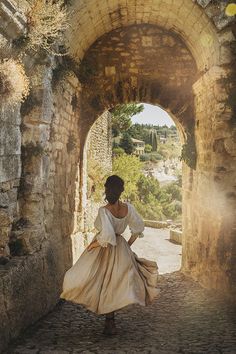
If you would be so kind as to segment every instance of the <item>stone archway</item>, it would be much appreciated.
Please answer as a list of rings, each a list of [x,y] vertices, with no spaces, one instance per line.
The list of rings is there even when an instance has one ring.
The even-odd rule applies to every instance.
[[[53,87],[53,76],[58,72],[53,58],[31,58],[29,68],[32,84],[31,95],[25,104],[14,112],[2,110],[2,123],[9,136],[18,133],[13,145],[5,144],[1,158],[2,173],[1,178],[1,193],[9,195],[10,201],[0,214],[3,223],[4,248],[9,242],[16,241],[13,258],[0,280],[4,291],[4,298],[0,304],[4,325],[2,342],[6,343],[28,325],[47,312],[57,301],[64,272],[70,265],[73,245],[70,236],[78,231],[82,223],[80,195],[84,144],[90,127],[103,112],[120,103],[141,101],[160,105],[176,117],[175,122],[185,139],[194,135],[197,153],[196,170],[184,165],[184,247],[183,270],[206,286],[224,291],[227,296],[235,293],[235,186],[235,131],[235,93],[236,87],[234,67],[235,61],[235,29],[228,18],[222,14],[224,7],[217,7],[213,1],[201,1],[183,0],[179,1],[161,0],[139,1],[109,0],[103,1],[95,0],[81,1],[71,0],[71,25],[67,35],[71,54],[77,62],[81,61],[79,73],[66,78],[60,90]],[[2,30],[6,38],[16,38],[26,24],[24,16],[19,19],[19,12],[11,4],[5,13],[12,25]],[[19,279],[25,285],[19,289],[15,297]],[[13,156],[11,170],[7,160],[9,155]],[[33,154],[28,153],[33,143]],[[178,53],[178,58],[173,58],[173,53]],[[133,51],[137,57],[133,63]],[[21,135],[18,129],[21,121]],[[17,31],[10,31],[18,26]],[[35,305],[30,299],[35,298]]]
[[[233,242],[231,231],[233,227],[233,218],[231,206],[228,206],[227,192],[229,185],[222,188],[218,173],[220,168],[218,158],[222,162],[232,158],[223,148],[223,136],[219,139],[218,135],[211,130],[214,124],[215,116],[219,116],[221,109],[225,109],[220,106],[216,92],[220,86],[220,78],[227,74],[223,68],[213,66],[207,73],[202,73],[192,55],[180,37],[171,31],[156,26],[139,24],[116,29],[101,37],[91,46],[84,56],[81,65],[83,74],[80,79],[82,83],[81,102],[81,121],[84,138],[91,125],[102,112],[117,104],[131,102],[144,102],[161,105],[175,117],[175,121],[186,143],[191,145],[191,141],[196,142],[197,166],[184,165],[183,188],[184,205],[183,216],[184,237],[183,262],[182,269],[201,281],[204,285],[216,288],[224,282],[224,288],[231,288],[233,276],[232,252]],[[223,125],[225,130],[224,135],[229,133],[230,125],[227,121],[229,115],[226,111]],[[226,216],[228,223],[228,231],[222,236],[222,225]],[[211,206],[212,192],[216,198],[216,206],[214,210]],[[231,255],[228,259],[224,253],[225,245]],[[209,95],[212,100],[207,100],[203,95]],[[226,276],[225,268],[231,276]],[[81,139],[81,150],[84,143]],[[216,146],[211,150],[211,145]],[[218,154],[223,154],[220,159]]]

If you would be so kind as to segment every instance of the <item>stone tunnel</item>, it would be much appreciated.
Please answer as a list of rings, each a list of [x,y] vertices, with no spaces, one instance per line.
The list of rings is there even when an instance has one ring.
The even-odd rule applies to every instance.
[[[143,102],[160,106],[170,114],[177,127],[183,144],[194,143],[196,158],[192,165],[183,164],[183,255],[181,271],[198,281],[205,287],[215,289],[227,297],[235,296],[236,260],[236,108],[235,41],[236,29],[234,21],[222,13],[224,1],[160,0],[103,0],[71,1],[68,5],[71,10],[70,24],[66,37],[74,69],[60,81],[61,68],[64,61],[63,57],[57,60],[51,55],[43,55],[39,52],[29,54],[24,62],[31,85],[30,94],[24,103],[13,108],[2,103],[0,121],[0,242],[2,259],[9,259],[0,266],[0,304],[1,320],[0,349],[17,336],[20,332],[52,309],[58,300],[65,271],[72,265],[73,258],[80,247],[82,235],[86,228],[85,221],[86,153],[88,137],[92,130],[95,138],[99,120],[107,127],[108,111],[120,103]],[[0,4],[0,15],[4,20],[1,24],[1,40],[10,43],[26,32],[26,13],[31,1],[2,0]]]

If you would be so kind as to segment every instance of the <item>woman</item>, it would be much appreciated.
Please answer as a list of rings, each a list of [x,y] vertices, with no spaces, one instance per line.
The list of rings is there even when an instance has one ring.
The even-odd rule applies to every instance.
[[[158,293],[157,282],[158,268],[156,262],[140,259],[132,251],[130,247],[137,237],[143,237],[144,223],[132,204],[120,202],[120,198],[121,194],[124,190],[124,181],[115,174],[107,178],[105,185],[105,195],[108,202],[105,206],[100,208],[94,225],[99,232],[72,268],[68,270],[64,278],[62,298],[81,304],[94,313],[106,315],[104,334],[111,335],[116,333],[114,318],[114,312],[130,304],[138,304],[145,306],[151,303]],[[131,231],[131,236],[128,242],[121,236],[128,224]]]

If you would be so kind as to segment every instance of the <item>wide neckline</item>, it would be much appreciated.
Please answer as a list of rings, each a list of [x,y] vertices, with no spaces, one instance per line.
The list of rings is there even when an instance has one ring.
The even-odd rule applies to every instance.
[[[129,213],[129,208],[128,203],[123,203],[127,205],[127,210],[128,210],[126,215],[125,216],[120,218],[115,216],[113,213],[112,215],[112,213],[109,209],[104,206],[103,208],[109,212],[113,217],[119,220],[125,219],[128,215]]]

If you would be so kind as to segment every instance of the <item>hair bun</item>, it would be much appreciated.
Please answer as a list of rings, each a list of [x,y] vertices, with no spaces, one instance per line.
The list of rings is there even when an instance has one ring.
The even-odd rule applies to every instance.
[[[107,201],[111,204],[115,204],[118,199],[119,199],[121,194],[124,190],[124,181],[120,177],[116,175],[112,175],[107,178],[105,185],[105,192]]]

